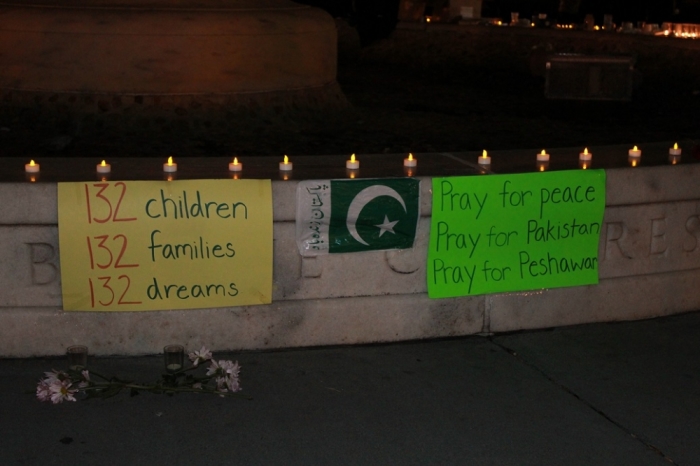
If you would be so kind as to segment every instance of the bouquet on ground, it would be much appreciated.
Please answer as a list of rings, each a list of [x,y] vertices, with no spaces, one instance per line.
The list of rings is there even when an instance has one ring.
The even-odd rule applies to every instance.
[[[198,351],[194,351],[188,355],[191,362],[190,366],[166,364],[168,371],[157,381],[151,384],[145,384],[114,377],[107,377],[81,366],[73,366],[65,371],[53,370],[45,373],[45,377],[40,380],[36,389],[36,395],[39,400],[57,404],[66,401],[76,401],[77,397],[86,398],[107,398],[117,395],[123,390],[128,390],[132,397],[143,391],[158,394],[172,395],[182,392],[207,393],[222,396],[240,396],[240,366],[237,361],[223,360],[215,361],[211,352],[205,346]],[[194,371],[205,368],[205,375],[197,375]]]

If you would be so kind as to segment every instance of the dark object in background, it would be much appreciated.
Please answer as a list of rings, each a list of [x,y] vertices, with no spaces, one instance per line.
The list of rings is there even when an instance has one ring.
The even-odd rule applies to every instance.
[[[627,101],[631,100],[634,81],[634,57],[628,56],[616,56],[568,54],[555,54],[548,57],[546,65],[546,77],[545,94],[548,99],[585,100],[610,100]]]
[[[378,40],[388,37],[395,28],[397,23],[399,0],[295,0],[296,2],[320,8],[326,11],[335,18],[342,18],[358,30],[362,47]]]

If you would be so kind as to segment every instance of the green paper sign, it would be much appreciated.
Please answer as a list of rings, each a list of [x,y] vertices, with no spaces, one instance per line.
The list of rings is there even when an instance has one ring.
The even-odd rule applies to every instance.
[[[428,290],[430,298],[440,298],[594,284],[598,284],[598,246],[605,205],[605,170],[573,170],[524,174],[434,178],[431,229],[427,268]]]

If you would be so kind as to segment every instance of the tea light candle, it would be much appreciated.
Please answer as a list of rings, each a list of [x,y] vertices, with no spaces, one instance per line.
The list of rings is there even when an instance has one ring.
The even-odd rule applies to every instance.
[[[284,171],[290,171],[293,169],[293,165],[289,160],[288,156],[286,155],[285,154],[283,162],[279,162],[279,170]]]
[[[350,159],[346,161],[346,168],[349,169],[354,170],[359,169],[360,165],[360,164],[359,160],[356,160],[355,155],[356,154],[352,154]]]
[[[408,168],[413,167],[417,167],[417,161],[418,160],[413,157],[412,153],[409,153],[408,158],[404,159],[403,166]]]
[[[548,162],[550,158],[550,156],[544,149],[540,152],[542,153],[537,154],[536,159],[539,162]]]
[[[678,147],[678,144],[676,143],[675,142],[673,147],[669,149],[669,155],[674,156],[680,156],[682,152],[682,149]]]
[[[238,161],[237,157],[234,157],[233,162],[229,163],[228,166],[229,171],[236,172],[242,171],[242,165],[243,164]]]
[[[588,161],[592,160],[592,153],[589,152],[587,148],[586,149],[585,147],[584,152],[580,153],[579,160],[584,161]]]
[[[111,165],[106,163],[103,159],[102,162],[96,166],[96,169],[97,173],[103,174],[107,174],[111,172]]]
[[[163,171],[166,172],[172,173],[177,171],[177,164],[173,162],[173,161],[172,157],[169,157],[167,162],[163,166]]]
[[[637,158],[641,157],[641,149],[640,151],[636,145],[635,144],[634,148],[629,150],[628,153],[629,157],[633,157]]]
[[[486,150],[483,150],[482,155],[482,156],[478,158],[478,163],[481,165],[490,165],[491,163],[491,157],[489,156],[488,155]]]
[[[40,165],[34,162],[34,160],[31,160],[29,164],[25,164],[25,172],[28,173],[39,173],[40,169]]]

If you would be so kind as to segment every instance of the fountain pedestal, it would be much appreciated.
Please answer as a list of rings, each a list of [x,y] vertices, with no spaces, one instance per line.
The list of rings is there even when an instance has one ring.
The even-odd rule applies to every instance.
[[[336,82],[336,29],[333,19],[323,11],[284,0],[40,0],[31,2],[5,1],[0,6],[0,107],[30,109],[38,114],[69,111],[79,115],[139,115],[181,118],[189,114],[232,112],[237,115],[254,116],[269,109],[276,115],[294,109],[333,107],[346,104]]]

